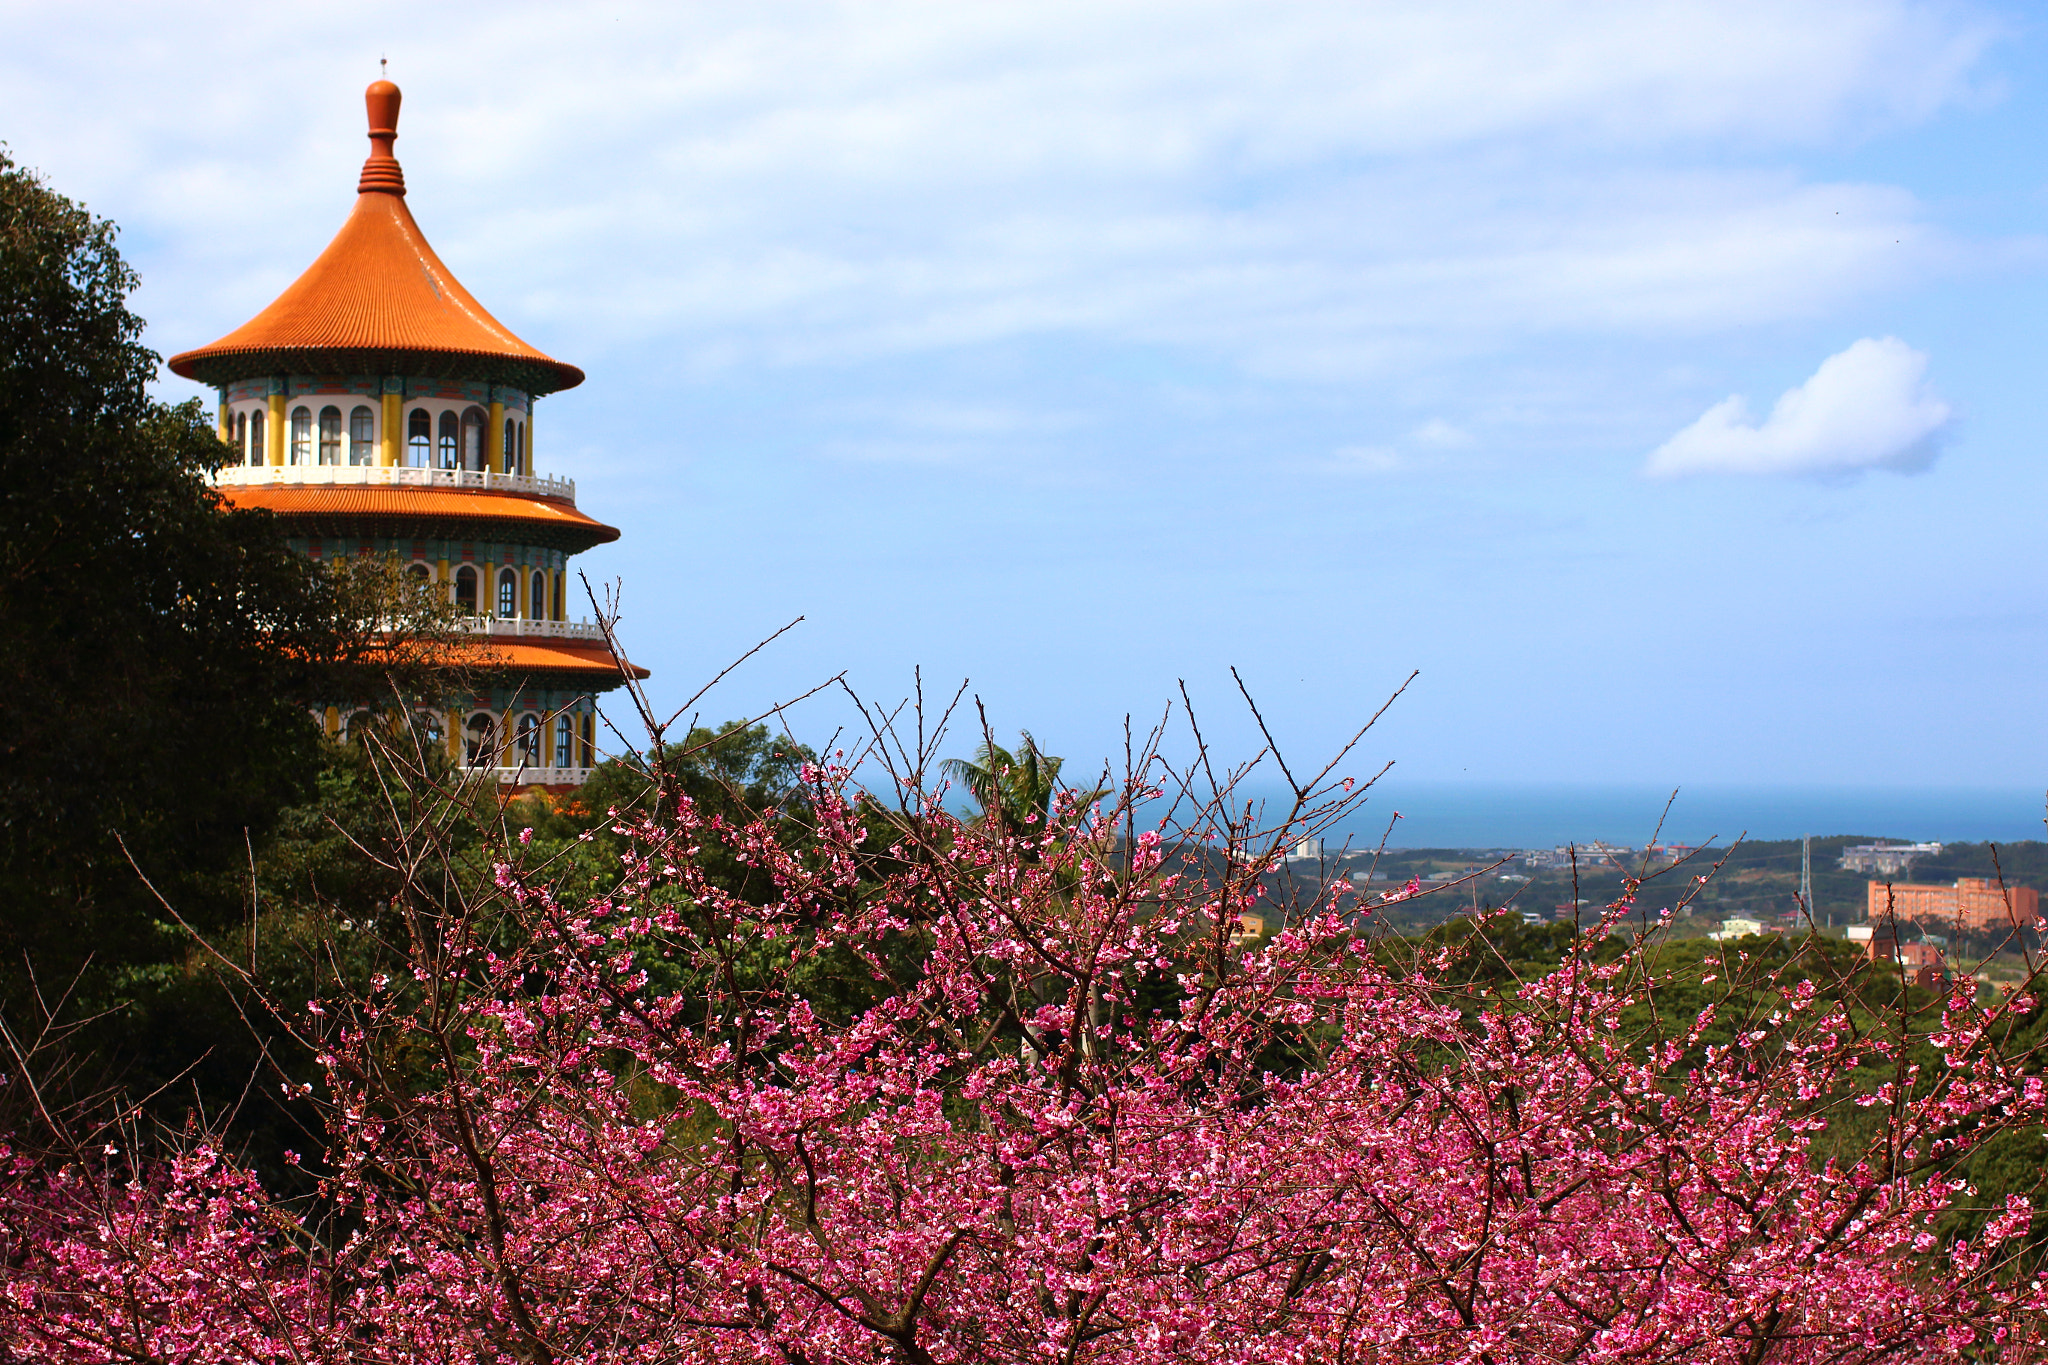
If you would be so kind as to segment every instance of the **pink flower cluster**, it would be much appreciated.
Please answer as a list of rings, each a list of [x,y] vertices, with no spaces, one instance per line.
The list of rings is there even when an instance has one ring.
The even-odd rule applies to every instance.
[[[958,823],[929,801],[878,839],[840,769],[812,773],[813,839],[789,848],[773,819],[730,829],[675,795],[661,820],[634,823],[627,882],[604,902],[570,907],[511,863],[463,910],[414,905],[413,978],[321,1002],[330,1139],[321,1212],[286,1206],[209,1147],[141,1171],[14,1162],[5,1171],[0,1337],[19,1358],[56,1362],[334,1362],[1108,1363],[1957,1361],[2023,1357],[2040,1339],[2041,1287],[2018,1268],[2033,1213],[2016,1199],[1973,1242],[1944,1237],[1941,1220],[1974,1197],[1955,1170],[1976,1143],[2045,1116],[2035,1064],[2002,1044],[2010,1017],[1951,999],[1932,1042],[1939,1073],[1909,1067],[1903,1035],[1861,1027],[1804,981],[1751,980],[1778,1003],[1716,1043],[1714,1010],[1624,1032],[1663,987],[1643,949],[1595,955],[1605,923],[1553,972],[1490,996],[1460,995],[1428,961],[1401,963],[1327,906],[1249,950],[1229,937],[1259,894],[1255,876],[1218,882],[1155,831],[1124,842],[1067,811],[1040,845]],[[773,882],[770,904],[738,900],[700,870],[714,842]],[[831,961],[861,980],[856,1004],[832,1006],[798,988]],[[1882,1091],[1857,1082],[1873,1065],[1897,1071]]]

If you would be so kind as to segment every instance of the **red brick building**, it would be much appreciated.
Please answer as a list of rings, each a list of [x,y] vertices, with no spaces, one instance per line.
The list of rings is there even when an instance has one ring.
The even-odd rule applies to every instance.
[[[1953,885],[1871,882],[1867,884],[1867,917],[1872,924],[1881,923],[1888,914],[1900,921],[1911,921],[1931,928],[1946,927],[1962,933],[2002,932],[2030,925],[2039,914],[2039,893],[2031,887],[2002,886],[1988,878],[1959,878]]]
[[[1949,978],[1947,963],[1940,949],[1932,944],[1921,942],[1900,943],[1895,926],[1889,923],[1877,923],[1864,951],[1866,959],[1872,962],[1896,962],[1908,983],[1936,990],[1946,989]]]

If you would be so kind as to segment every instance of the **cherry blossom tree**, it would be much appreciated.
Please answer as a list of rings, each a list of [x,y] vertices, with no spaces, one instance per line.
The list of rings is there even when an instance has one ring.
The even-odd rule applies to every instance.
[[[87,1362],[909,1362],[1796,1362],[2028,1360],[2040,1351],[2042,1298],[2026,1198],[1988,1209],[1963,1176],[1971,1152],[2044,1122],[2030,990],[1986,1008],[1965,987],[1921,1010],[1893,977],[1846,980],[1817,943],[1768,961],[1731,952],[1685,998],[1659,955],[1654,882],[1584,925],[1555,968],[1479,990],[1446,949],[1376,934],[1370,908],[1336,885],[1276,909],[1263,876],[1279,850],[1352,814],[1370,784],[1296,776],[1268,750],[1294,800],[1263,823],[1242,768],[1168,764],[1156,732],[1091,807],[1066,798],[1024,830],[949,815],[933,735],[877,717],[866,749],[806,768],[801,838],[782,809],[744,821],[706,812],[651,761],[659,801],[618,825],[632,851],[613,893],[573,904],[553,891],[548,865],[509,828],[482,879],[457,876],[447,827],[424,815],[395,842],[404,891],[383,916],[406,970],[277,1009],[320,1054],[326,1150],[305,1156],[317,1197],[275,1194],[199,1131],[160,1157],[118,1125],[6,1156],[0,1360]],[[765,874],[774,894],[741,900],[702,872],[709,849]],[[1271,912],[1273,933],[1245,943],[1239,916]]]

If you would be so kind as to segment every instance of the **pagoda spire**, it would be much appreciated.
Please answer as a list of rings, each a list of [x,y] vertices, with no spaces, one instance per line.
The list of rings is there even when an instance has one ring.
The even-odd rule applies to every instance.
[[[381,192],[404,196],[406,191],[402,169],[393,152],[402,97],[399,87],[385,78],[368,85],[365,96],[368,119],[368,134],[373,150],[363,166],[358,186],[359,193]]]

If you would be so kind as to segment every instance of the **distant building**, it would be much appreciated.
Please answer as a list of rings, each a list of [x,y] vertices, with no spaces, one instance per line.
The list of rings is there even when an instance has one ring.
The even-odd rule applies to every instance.
[[[1840,866],[1845,870],[1892,877],[1906,871],[1916,859],[1929,856],[1938,856],[1945,846],[1939,842],[1907,844],[1892,844],[1881,841],[1870,844],[1848,846],[1840,855]]]
[[[1634,851],[1631,847],[1609,845],[1597,839],[1583,844],[1571,845],[1559,845],[1550,850],[1530,849],[1522,851],[1522,860],[1525,867],[1532,869],[1569,867],[1575,862],[1582,867],[1592,867],[1609,863],[1618,863],[1630,857]]]
[[[1320,837],[1305,837],[1298,841],[1288,856],[1288,861],[1321,861],[1324,856],[1324,843]]]
[[[1865,942],[1865,958],[1873,963],[1889,962],[1898,964],[1907,983],[1937,990],[1945,989],[1950,978],[1942,947],[1926,942],[1901,942],[1893,923],[1878,923],[1873,925],[1852,926],[1851,937]],[[1856,928],[1865,930],[1860,936],[1855,933]]]
[[[1874,925],[1889,918],[1926,925],[1952,925],[1960,932],[2003,932],[2015,927],[2029,927],[2039,915],[2039,892],[2032,887],[2001,887],[1996,881],[1984,878],[1961,878],[1951,885],[1882,882],[1874,879],[1867,884],[1867,917]]]
[[[1946,989],[1949,981],[1949,975],[1944,957],[1938,948],[1924,943],[1905,943],[1898,946],[1897,960],[1905,977],[1910,984],[1936,990]]]
[[[1763,934],[1769,931],[1761,920],[1749,917],[1732,917],[1723,920],[1721,929],[1711,932],[1709,938],[1718,941],[1730,940],[1746,936]]]

